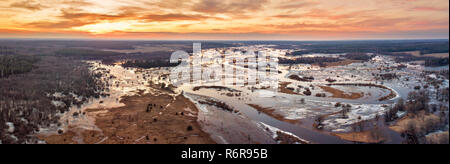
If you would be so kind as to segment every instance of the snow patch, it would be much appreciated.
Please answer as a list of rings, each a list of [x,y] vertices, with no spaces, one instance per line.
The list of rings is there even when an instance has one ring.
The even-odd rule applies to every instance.
[[[277,132],[280,132],[285,134],[296,138],[301,141],[306,143],[310,143],[309,141],[302,139],[295,135],[289,132],[284,131],[272,126],[266,124],[261,122],[259,122],[261,126],[262,125],[265,128],[269,129],[270,133],[271,132],[273,139],[276,139],[278,137]]]
[[[368,105],[364,104],[366,105],[359,105],[354,107],[351,111],[347,113],[346,118],[343,118],[341,114],[337,114],[330,116],[322,123],[326,129],[332,130],[334,132],[347,132],[351,131],[351,127],[348,127],[351,125],[364,120],[369,120],[375,118],[378,114],[378,116],[382,116],[387,108],[382,107],[382,105]]]
[[[264,98],[268,98],[276,96],[276,92],[271,91],[267,90],[257,90],[256,93],[258,96],[259,97]]]
[[[61,101],[57,101],[53,100],[51,101],[52,105],[54,105],[56,107],[64,107],[65,105],[65,103]]]
[[[7,127],[8,126],[7,130],[9,133],[13,133],[15,131],[15,127],[13,123],[11,122],[6,122]]]

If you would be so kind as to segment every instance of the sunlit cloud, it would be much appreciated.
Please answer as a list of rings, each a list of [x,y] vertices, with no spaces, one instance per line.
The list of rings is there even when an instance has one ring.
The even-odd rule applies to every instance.
[[[21,8],[31,10],[41,10],[43,7],[40,3],[33,0],[23,0],[21,1],[13,2],[10,6],[10,7],[17,8]]]
[[[81,31],[85,31],[94,34],[104,34],[113,32],[118,31],[126,31],[132,29],[131,23],[127,22],[116,22],[112,23],[107,22],[103,23],[91,24],[73,28],[75,30]]]
[[[148,39],[228,39],[282,39],[302,40],[307,39],[355,39],[388,38],[448,38],[449,21],[449,0],[356,0],[352,1],[332,0],[323,1],[317,0],[194,0],[139,0],[133,1],[113,0],[4,0],[0,2],[0,37],[65,37],[131,39],[135,38]]]

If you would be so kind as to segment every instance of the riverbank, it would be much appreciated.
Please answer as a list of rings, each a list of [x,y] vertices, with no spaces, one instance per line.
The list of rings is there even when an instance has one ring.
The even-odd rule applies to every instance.
[[[88,109],[87,114],[93,114],[95,118],[95,124],[101,131],[87,130],[83,130],[76,127],[69,127],[68,131],[61,134],[46,136],[38,136],[49,144],[108,144],[215,144],[208,134],[202,131],[200,126],[197,122],[198,109],[188,99],[181,95],[174,97],[170,95],[155,95],[147,94],[145,95],[139,95],[123,97],[121,101],[126,106],[109,109]]]

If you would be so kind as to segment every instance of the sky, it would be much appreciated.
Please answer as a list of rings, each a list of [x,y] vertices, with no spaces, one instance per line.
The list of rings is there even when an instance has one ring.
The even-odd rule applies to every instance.
[[[61,0],[0,0],[0,38],[46,38],[107,39],[177,40],[359,40],[382,39],[449,39],[449,0],[443,0],[190,0]]]

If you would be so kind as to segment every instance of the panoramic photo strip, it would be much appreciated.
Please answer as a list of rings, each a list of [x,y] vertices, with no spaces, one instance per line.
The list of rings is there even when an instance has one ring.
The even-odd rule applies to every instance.
[[[176,159],[202,159],[209,162],[218,159],[273,159],[274,151],[268,145],[293,145],[297,148],[304,144],[449,144],[449,0],[132,0],[0,0],[0,144],[130,144],[183,145],[183,149],[172,150]],[[245,149],[214,149],[215,145],[238,145]],[[200,149],[195,145],[208,145],[212,150]]]

